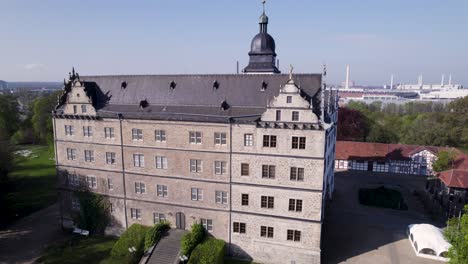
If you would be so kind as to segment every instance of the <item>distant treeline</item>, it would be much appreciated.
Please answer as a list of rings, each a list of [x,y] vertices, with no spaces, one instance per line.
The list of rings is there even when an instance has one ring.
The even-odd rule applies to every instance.
[[[343,140],[388,143],[396,143],[420,145],[447,146],[456,147],[466,151],[468,150],[468,97],[464,97],[447,104],[432,102],[411,102],[399,105],[391,103],[383,105],[380,101],[369,104],[361,102],[352,101],[345,107],[339,108],[338,133],[338,140]]]

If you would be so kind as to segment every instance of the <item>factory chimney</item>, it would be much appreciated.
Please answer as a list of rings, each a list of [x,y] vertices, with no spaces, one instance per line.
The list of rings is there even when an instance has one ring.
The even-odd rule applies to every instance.
[[[444,86],[445,76],[446,75],[442,74],[441,85],[442,86]]]
[[[345,85],[345,89],[349,89],[349,82],[350,72],[350,68],[348,64],[346,67],[346,78]]]
[[[390,89],[393,89],[394,77],[393,73],[392,75],[391,73],[390,87]]]
[[[452,75],[450,74],[449,76],[448,85],[451,86],[452,84]]]

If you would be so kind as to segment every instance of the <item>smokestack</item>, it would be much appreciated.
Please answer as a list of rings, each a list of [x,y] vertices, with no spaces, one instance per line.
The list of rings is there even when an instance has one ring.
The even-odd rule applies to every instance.
[[[348,64],[346,67],[346,78],[345,85],[345,89],[349,89],[349,82],[350,72],[350,68]]]
[[[445,76],[446,75],[442,74],[441,81],[441,86],[444,86]]]
[[[449,76],[448,85],[451,86],[452,84],[452,75],[450,74]]]
[[[392,75],[391,73],[390,87],[390,89],[393,89],[394,77],[393,73]]]
[[[238,75],[239,73],[239,61],[236,61],[236,71]]]

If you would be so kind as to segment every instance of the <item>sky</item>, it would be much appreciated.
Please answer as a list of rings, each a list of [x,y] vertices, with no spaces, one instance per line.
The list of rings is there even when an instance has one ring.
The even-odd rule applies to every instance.
[[[77,1],[59,0],[0,0],[0,80],[15,81],[62,81],[73,66],[82,75],[226,73],[236,73],[236,60],[243,67],[247,66],[251,39],[259,31],[258,18],[262,11],[261,0],[145,0],[81,0]],[[294,72],[309,73],[321,73],[323,64],[327,64],[327,82],[338,84],[345,80],[345,69],[348,63],[351,68],[351,79],[358,84],[381,85],[389,82],[392,72],[395,77],[395,83],[416,83],[418,74],[423,74],[424,83],[440,83],[442,73],[452,74],[454,82],[468,86],[468,0],[462,0],[289,0],[268,0],[265,7],[270,20],[268,31],[274,37],[281,71],[288,72],[290,63],[294,66]]]

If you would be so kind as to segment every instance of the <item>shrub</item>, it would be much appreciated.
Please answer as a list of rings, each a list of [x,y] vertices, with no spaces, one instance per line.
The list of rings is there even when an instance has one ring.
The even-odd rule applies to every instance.
[[[205,240],[194,249],[190,257],[188,264],[224,264],[225,248],[225,243],[223,240],[217,239],[210,237]]]
[[[79,213],[75,217],[75,221],[78,227],[82,229],[88,230],[91,234],[98,233],[103,233],[110,220],[109,209],[108,210],[109,204],[108,200],[103,196],[86,190],[82,191],[76,191],[75,194],[79,200],[80,204],[80,209]]]
[[[181,250],[183,255],[189,256],[192,251],[197,245],[203,241],[205,235],[205,231],[203,226],[204,225],[195,223],[196,224],[193,224],[191,228],[191,232],[184,235],[181,241]]]
[[[138,224],[134,224],[128,228],[121,236],[112,249],[111,254],[112,258],[118,259],[120,258],[131,259],[133,263],[139,260],[143,254],[144,250],[145,237],[150,227],[145,226]],[[136,252],[132,253],[127,250],[132,247],[136,247]]]
[[[162,221],[153,226],[152,228],[148,230],[145,236],[144,252],[145,250],[146,252],[149,248],[157,243],[161,237],[162,234],[170,228],[170,223],[166,221]]]

